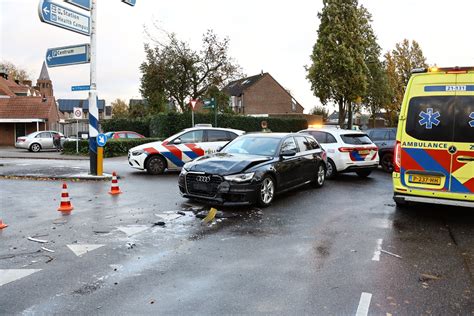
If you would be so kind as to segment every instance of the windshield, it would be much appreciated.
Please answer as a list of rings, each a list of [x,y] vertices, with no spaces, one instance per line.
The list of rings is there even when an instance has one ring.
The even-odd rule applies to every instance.
[[[242,137],[238,138],[225,147],[223,148],[221,152],[228,153],[233,153],[254,155],[265,156],[273,156],[277,153],[279,142],[280,144],[280,138],[266,137]]]
[[[372,144],[372,142],[369,137],[365,134],[360,134],[356,133],[358,134],[349,134],[341,135],[341,137],[344,143],[354,145],[361,145]]]

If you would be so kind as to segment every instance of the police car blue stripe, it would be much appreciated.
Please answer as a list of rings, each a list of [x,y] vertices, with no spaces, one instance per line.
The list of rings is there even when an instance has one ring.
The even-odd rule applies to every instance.
[[[182,152],[190,158],[190,159],[194,159],[198,157],[199,157],[195,152],[191,151],[184,151]]]
[[[184,162],[170,152],[161,152],[161,153],[165,158],[169,160],[174,164],[179,167],[182,167],[184,164]]]

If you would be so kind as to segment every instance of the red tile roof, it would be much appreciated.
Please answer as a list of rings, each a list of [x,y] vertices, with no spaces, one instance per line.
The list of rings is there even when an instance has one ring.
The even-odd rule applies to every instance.
[[[0,77],[0,94],[7,95],[12,95],[18,93],[27,93],[30,89],[30,87],[23,85],[18,84],[13,80]]]
[[[42,97],[38,97],[14,96],[16,97],[4,98],[0,98],[0,118],[9,119],[22,119],[31,118],[48,119],[53,111],[58,111],[53,97],[46,98],[44,102]]]

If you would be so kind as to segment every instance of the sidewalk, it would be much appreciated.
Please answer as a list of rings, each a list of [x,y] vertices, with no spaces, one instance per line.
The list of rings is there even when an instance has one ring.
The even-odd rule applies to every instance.
[[[5,147],[1,146],[0,149],[0,158],[8,158],[31,159],[46,159],[69,160],[87,160],[90,158],[85,156],[66,155],[62,155],[61,153],[54,150],[45,151],[41,151],[36,153],[30,152],[25,149],[20,149],[13,147]]]

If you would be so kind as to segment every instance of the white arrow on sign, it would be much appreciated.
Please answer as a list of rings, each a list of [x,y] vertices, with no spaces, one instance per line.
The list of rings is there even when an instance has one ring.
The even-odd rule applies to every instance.
[[[48,15],[50,11],[49,11],[47,7],[45,7],[44,6],[43,11],[46,15]]]
[[[52,58],[51,55],[48,55],[47,58],[48,61],[51,61]]]

